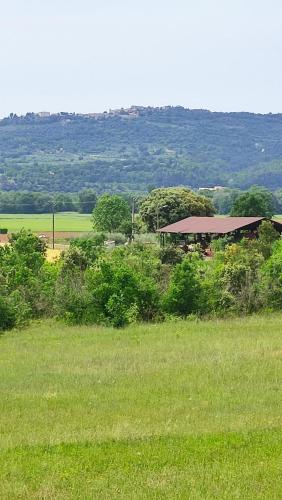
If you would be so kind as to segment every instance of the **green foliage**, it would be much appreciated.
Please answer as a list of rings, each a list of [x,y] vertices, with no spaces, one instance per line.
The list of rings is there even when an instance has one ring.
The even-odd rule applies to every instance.
[[[99,231],[111,232],[118,231],[122,225],[130,220],[131,215],[130,208],[128,204],[121,196],[115,195],[104,194],[99,198],[96,206],[93,211],[93,220],[94,230]]]
[[[251,216],[272,217],[275,212],[275,201],[274,196],[270,192],[265,189],[258,188],[254,187],[251,191],[241,194],[235,201],[231,211],[231,216]]]
[[[193,110],[169,106],[165,108],[140,108],[135,112],[135,119],[125,119],[130,115],[125,110],[116,115],[102,114],[98,119],[79,116],[72,113],[63,113],[42,119],[33,113],[23,117],[12,116],[0,121],[0,190],[15,191],[77,192],[90,187],[98,192],[146,192],[147,188],[185,185],[194,188],[218,185],[247,188],[254,183],[276,189],[282,186],[282,169],[281,165],[282,147],[282,115],[258,115],[247,113],[214,113],[204,110]],[[48,175],[50,171],[56,172],[53,176]]]
[[[85,189],[78,193],[78,200],[79,212],[82,213],[87,213],[91,214],[96,205],[97,201],[97,196],[95,191],[91,189]]]
[[[282,242],[281,240],[274,243],[272,254],[265,264],[263,270],[265,281],[264,286],[267,291],[268,295],[268,302],[269,306],[274,308],[281,309],[282,307]]]
[[[154,189],[140,205],[140,215],[142,219],[146,224],[149,231],[153,231],[166,225],[173,223],[190,216],[209,216],[214,214],[214,209],[211,202],[208,198],[196,194],[190,190],[180,187],[176,188]]]
[[[70,245],[70,249],[80,249],[83,254],[84,254],[86,258],[88,263],[94,263],[104,252],[104,248],[105,234],[98,234],[92,237],[78,238],[71,240]]]
[[[1,191],[0,194],[0,213],[21,214],[23,213],[28,214],[38,214],[51,213],[54,208],[56,212],[72,211],[76,210],[75,196],[64,193],[57,193],[27,192],[17,192],[13,191],[5,192]]]
[[[16,317],[15,312],[12,307],[9,303],[4,297],[0,296],[0,331],[7,330],[13,328],[16,324]]]
[[[182,250],[174,245],[170,244],[172,245],[167,245],[163,246],[160,250],[160,259],[163,265],[164,264],[168,264],[172,265],[179,264],[182,260],[185,254],[184,254],[183,250]]]
[[[272,252],[273,245],[276,241],[280,239],[280,234],[275,228],[273,224],[269,221],[263,221],[259,227],[258,232],[257,248],[262,254],[266,259],[270,257]]]
[[[167,314],[183,317],[190,315],[206,315],[247,314],[266,309],[280,308],[282,303],[282,276],[281,239],[270,222],[261,223],[257,240],[243,239],[239,244],[232,243],[229,238],[219,239],[213,243],[213,259],[204,260],[197,251],[186,254],[175,246],[160,247],[155,244],[136,242],[111,248],[104,246],[105,237],[102,233],[95,236],[75,239],[57,262],[49,263],[45,260],[46,244],[40,239],[25,229],[13,235],[9,245],[0,246],[0,312],[2,316],[0,330],[23,325],[32,318],[57,317],[71,324],[100,324],[111,325],[118,328],[139,321],[160,321]]]
[[[124,263],[112,261],[101,261],[99,267],[89,270],[87,274],[88,288],[91,294],[91,304],[93,313],[93,317],[97,322],[108,323],[116,327],[121,327],[129,323],[132,317],[145,320],[152,319],[158,300],[158,295],[154,283],[143,275],[138,274],[133,268]]]
[[[199,310],[201,306],[201,287],[199,271],[200,263],[201,262],[198,256],[194,255],[192,256],[187,256],[181,263],[176,265],[173,271],[167,292],[164,297],[163,301],[165,310],[166,312],[182,316],[186,316]]]
[[[206,308],[212,312],[222,314],[226,314],[228,311],[240,314],[244,314],[254,312],[266,306],[261,279],[261,270],[263,263],[263,256],[253,248],[237,244],[232,244],[227,247],[225,251],[217,254],[211,264],[207,269],[204,279],[203,285],[206,295]]]
[[[43,314],[50,314],[52,307],[54,285],[56,278],[56,272],[45,262],[45,255],[46,247],[44,242],[28,231],[23,230],[11,237],[10,246],[0,247],[0,290],[5,297],[15,317],[16,324],[20,325],[27,321],[30,317],[37,317]]]
[[[239,189],[223,189],[225,190],[220,190],[215,192],[212,197],[212,201],[215,208],[218,213],[223,215],[227,215],[230,213],[235,202],[240,195],[240,193],[241,193]],[[203,193],[206,195],[206,192]]]

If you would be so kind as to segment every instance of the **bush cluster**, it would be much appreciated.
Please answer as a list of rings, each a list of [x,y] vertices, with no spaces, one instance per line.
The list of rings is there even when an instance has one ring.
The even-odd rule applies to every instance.
[[[254,240],[244,239],[238,243],[233,243],[227,239],[220,244],[214,244],[214,258],[206,261],[200,253],[187,254],[173,247],[161,249],[156,246],[139,243],[119,246],[110,251],[105,248],[103,235],[90,239],[80,239],[73,241],[68,250],[54,263],[48,263],[45,258],[46,248],[44,242],[29,232],[23,230],[12,237],[9,246],[0,247],[0,330],[22,326],[32,318],[55,317],[72,324],[101,324],[122,327],[127,324],[140,321],[161,321],[168,315],[183,317],[190,315],[206,315],[247,314],[266,309],[278,309],[282,307],[282,242],[270,222],[264,222],[259,231],[259,237]]]

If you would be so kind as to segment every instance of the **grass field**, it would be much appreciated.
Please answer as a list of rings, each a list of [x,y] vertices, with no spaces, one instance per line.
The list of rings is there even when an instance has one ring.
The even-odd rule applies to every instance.
[[[36,232],[52,231],[52,214],[0,214],[0,227],[7,228],[9,232],[17,232],[22,228],[29,229]],[[87,232],[92,230],[91,216],[87,214],[81,214],[73,212],[67,212],[65,213],[59,213],[55,215],[55,231],[64,231],[68,232],[75,231]]]
[[[52,214],[0,214],[0,227],[8,228],[9,233],[18,231],[23,228],[36,232],[52,231]],[[55,231],[58,232],[64,231],[65,232],[85,232],[92,231],[93,227],[91,220],[91,216],[88,214],[81,214],[74,212],[66,212],[64,213],[59,213],[55,215]],[[276,218],[282,218],[282,215],[277,215]]]
[[[77,499],[275,499],[282,498],[282,349],[281,344],[282,314],[236,320],[200,322],[182,322],[134,326],[119,331],[98,327],[69,327],[53,322],[38,323],[22,331],[9,332],[0,337],[1,437],[0,472],[0,498]]]

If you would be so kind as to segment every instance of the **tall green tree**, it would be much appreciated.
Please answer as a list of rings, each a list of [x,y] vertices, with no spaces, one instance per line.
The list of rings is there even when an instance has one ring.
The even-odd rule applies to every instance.
[[[254,187],[249,191],[242,194],[236,199],[232,208],[231,213],[232,216],[253,216],[272,217],[274,214],[276,209],[274,197],[271,192],[266,189],[262,188],[258,188]]]
[[[186,316],[191,313],[199,310],[201,306],[201,283],[199,273],[199,267],[201,263],[199,257],[196,255],[185,257],[181,263],[176,265],[172,273],[171,279],[166,293],[163,300],[164,309],[167,312],[181,316]]]
[[[98,231],[102,231],[111,232],[118,231],[122,228],[125,223],[130,222],[131,218],[131,214],[130,207],[126,200],[120,196],[115,195],[103,194],[98,200],[96,207],[94,208],[92,217],[94,230]]]
[[[79,212],[82,213],[92,213],[92,212],[96,205],[97,201],[97,196],[95,191],[91,189],[85,189],[81,191],[80,191],[78,195],[79,201]]]
[[[177,188],[162,188],[153,190],[141,204],[140,207],[140,216],[147,226],[149,231],[156,231],[157,229],[169,224],[173,223],[190,216],[211,216],[216,213],[211,200],[203,196],[199,195],[188,189],[180,187]]]

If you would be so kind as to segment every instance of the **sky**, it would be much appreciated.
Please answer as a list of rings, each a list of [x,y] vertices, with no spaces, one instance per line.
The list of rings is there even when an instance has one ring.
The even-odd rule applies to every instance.
[[[0,116],[5,116],[12,112],[19,114],[42,111],[96,112],[134,105],[154,106],[180,105],[190,108],[203,108],[215,111],[247,111],[263,113],[282,112],[282,0],[0,0]]]

